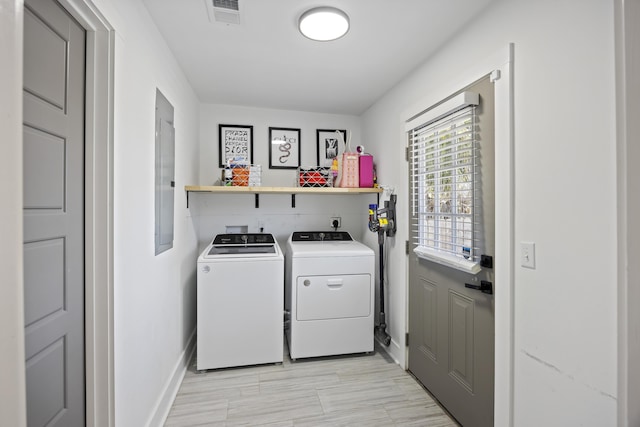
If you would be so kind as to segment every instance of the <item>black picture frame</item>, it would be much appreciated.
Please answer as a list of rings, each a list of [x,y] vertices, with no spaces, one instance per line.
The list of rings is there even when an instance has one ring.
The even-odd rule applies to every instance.
[[[333,159],[339,157],[344,151],[345,147],[343,141],[346,143],[347,139],[347,131],[343,129],[317,129],[317,166],[326,167],[331,167]],[[339,136],[335,133],[339,131],[342,135],[342,141],[339,141]]]
[[[219,124],[219,167],[224,168],[228,160],[238,159],[238,163],[253,164],[253,126],[249,125],[241,125]]]
[[[301,129],[297,128],[291,128],[269,127],[269,169],[296,169],[300,166],[301,156]]]

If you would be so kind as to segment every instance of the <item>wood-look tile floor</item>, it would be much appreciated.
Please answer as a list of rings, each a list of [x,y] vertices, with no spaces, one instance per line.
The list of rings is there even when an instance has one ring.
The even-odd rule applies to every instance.
[[[292,362],[285,344],[285,361],[281,364],[276,364],[215,370],[197,373],[195,367],[195,359],[191,362],[164,426],[210,426],[214,427],[249,426],[287,427],[298,426],[312,427],[323,426],[403,426],[440,427],[459,426],[430,396],[413,377],[399,367],[384,351],[377,349],[374,353],[360,355],[305,359]]]

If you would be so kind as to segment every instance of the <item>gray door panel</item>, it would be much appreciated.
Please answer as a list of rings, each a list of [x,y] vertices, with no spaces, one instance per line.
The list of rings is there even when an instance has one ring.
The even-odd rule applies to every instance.
[[[493,335],[493,296],[465,288],[464,283],[469,281],[469,275],[426,261],[413,259],[411,271],[428,270],[428,278],[420,275],[410,288],[410,328],[409,369],[444,405],[465,426],[465,420],[474,420],[470,425],[493,425]],[[478,413],[477,407],[484,409],[484,415]]]
[[[24,177],[24,189],[23,193],[25,209],[44,209],[62,212],[65,207],[64,192],[65,180],[64,171],[66,144],[64,139],[50,133],[41,131],[25,124],[23,134],[23,157],[25,165],[29,165],[29,169]]]
[[[65,110],[67,102],[66,96],[67,54],[68,31],[64,28],[68,26],[67,17],[59,12],[57,5],[52,2],[36,1],[27,1],[27,7],[24,17],[24,50],[30,54],[24,56],[24,90],[59,110]]]
[[[25,326],[28,327],[60,311],[65,309],[65,277],[64,270],[65,240],[61,238],[25,243],[24,250],[25,316]]]
[[[409,369],[458,421],[469,426],[493,426],[494,352],[494,303],[493,296],[465,287],[465,283],[476,285],[482,280],[493,281],[493,269],[485,269],[475,276],[446,266],[422,259],[411,253],[409,259]],[[493,167],[494,149],[493,84],[486,78],[464,89],[479,93],[481,102],[478,111],[481,181],[478,189],[482,202],[480,209],[482,221],[478,228],[484,237],[483,253],[493,256],[494,244],[494,176]]]
[[[29,426],[85,426],[84,323],[84,131],[85,31],[53,0],[26,0],[24,16],[24,125],[23,130],[24,194],[24,250],[25,328],[26,381],[27,391],[27,421]]]
[[[26,378],[28,409],[28,425],[41,426],[48,425],[64,425],[58,424],[61,419],[65,419],[65,379],[64,375],[65,369],[65,339],[61,337],[27,360],[26,367]]]

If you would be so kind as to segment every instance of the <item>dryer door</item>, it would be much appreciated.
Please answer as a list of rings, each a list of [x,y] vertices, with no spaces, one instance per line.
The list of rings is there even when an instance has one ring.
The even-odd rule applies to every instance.
[[[372,290],[372,277],[366,273],[357,275],[323,276],[298,276],[297,281],[297,308],[296,317],[297,321],[367,317],[371,314]]]

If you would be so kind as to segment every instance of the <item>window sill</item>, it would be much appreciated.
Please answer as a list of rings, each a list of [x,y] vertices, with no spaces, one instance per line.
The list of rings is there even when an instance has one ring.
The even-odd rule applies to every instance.
[[[480,272],[481,270],[479,263],[452,255],[443,253],[430,248],[427,248],[418,246],[414,249],[414,253],[420,258],[453,268],[474,275]]]

